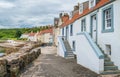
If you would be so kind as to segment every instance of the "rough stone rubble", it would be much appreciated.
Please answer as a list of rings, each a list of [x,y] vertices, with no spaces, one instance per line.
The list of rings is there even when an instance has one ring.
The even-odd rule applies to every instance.
[[[41,52],[40,48],[35,48],[39,46],[39,44],[37,43],[27,43],[29,44],[25,44],[25,46],[21,48],[18,52],[9,54],[10,55],[5,56],[1,58],[0,59],[0,77],[19,77],[20,76],[20,72],[29,64],[37,58],[41,53]]]

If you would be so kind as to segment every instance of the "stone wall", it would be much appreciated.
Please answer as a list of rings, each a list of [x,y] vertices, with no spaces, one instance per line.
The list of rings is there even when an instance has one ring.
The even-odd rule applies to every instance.
[[[1,58],[0,59],[0,77],[19,77],[20,76],[20,72],[29,64],[37,58],[41,53],[41,49],[39,48],[35,48],[39,46],[39,44],[35,43],[28,43],[26,44],[25,45],[25,46],[21,48],[18,52],[9,54],[10,55],[5,56]]]

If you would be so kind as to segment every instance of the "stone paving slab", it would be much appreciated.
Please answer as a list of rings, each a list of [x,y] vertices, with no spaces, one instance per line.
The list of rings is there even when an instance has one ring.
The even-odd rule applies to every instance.
[[[56,51],[57,51],[55,47],[51,47],[47,46],[49,47],[41,47],[41,52],[42,54],[38,57],[39,58],[32,63],[34,64],[32,64],[27,68],[26,69],[21,75],[21,77],[95,77],[99,76],[95,73],[81,66],[76,63],[75,59],[65,59],[56,55]]]
[[[99,77],[120,77],[120,75],[116,74],[111,75],[113,74],[109,75],[102,75]]]

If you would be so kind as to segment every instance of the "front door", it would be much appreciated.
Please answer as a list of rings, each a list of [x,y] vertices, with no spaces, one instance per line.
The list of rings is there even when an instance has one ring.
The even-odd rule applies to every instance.
[[[95,43],[96,41],[97,43],[97,21],[96,14],[92,16],[91,19],[91,35]]]
[[[111,45],[106,45],[106,54],[109,56],[107,57],[111,57]]]
[[[68,41],[69,35],[69,30],[67,25],[66,30],[66,38]]]

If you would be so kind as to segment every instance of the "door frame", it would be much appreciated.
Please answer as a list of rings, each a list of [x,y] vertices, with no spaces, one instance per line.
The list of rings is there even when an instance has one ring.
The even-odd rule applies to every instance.
[[[66,37],[67,41],[69,37],[69,28],[70,27],[66,26]]]
[[[90,20],[90,34],[93,39],[93,22],[92,17],[95,16],[96,16],[96,40],[95,40],[97,44],[98,36],[98,24],[97,26],[98,21],[97,12],[92,14],[91,13]]]
[[[106,47],[106,54],[107,54],[110,59],[112,54],[112,49],[111,44],[107,44],[105,45]],[[111,51],[108,50],[109,48],[110,50]]]

